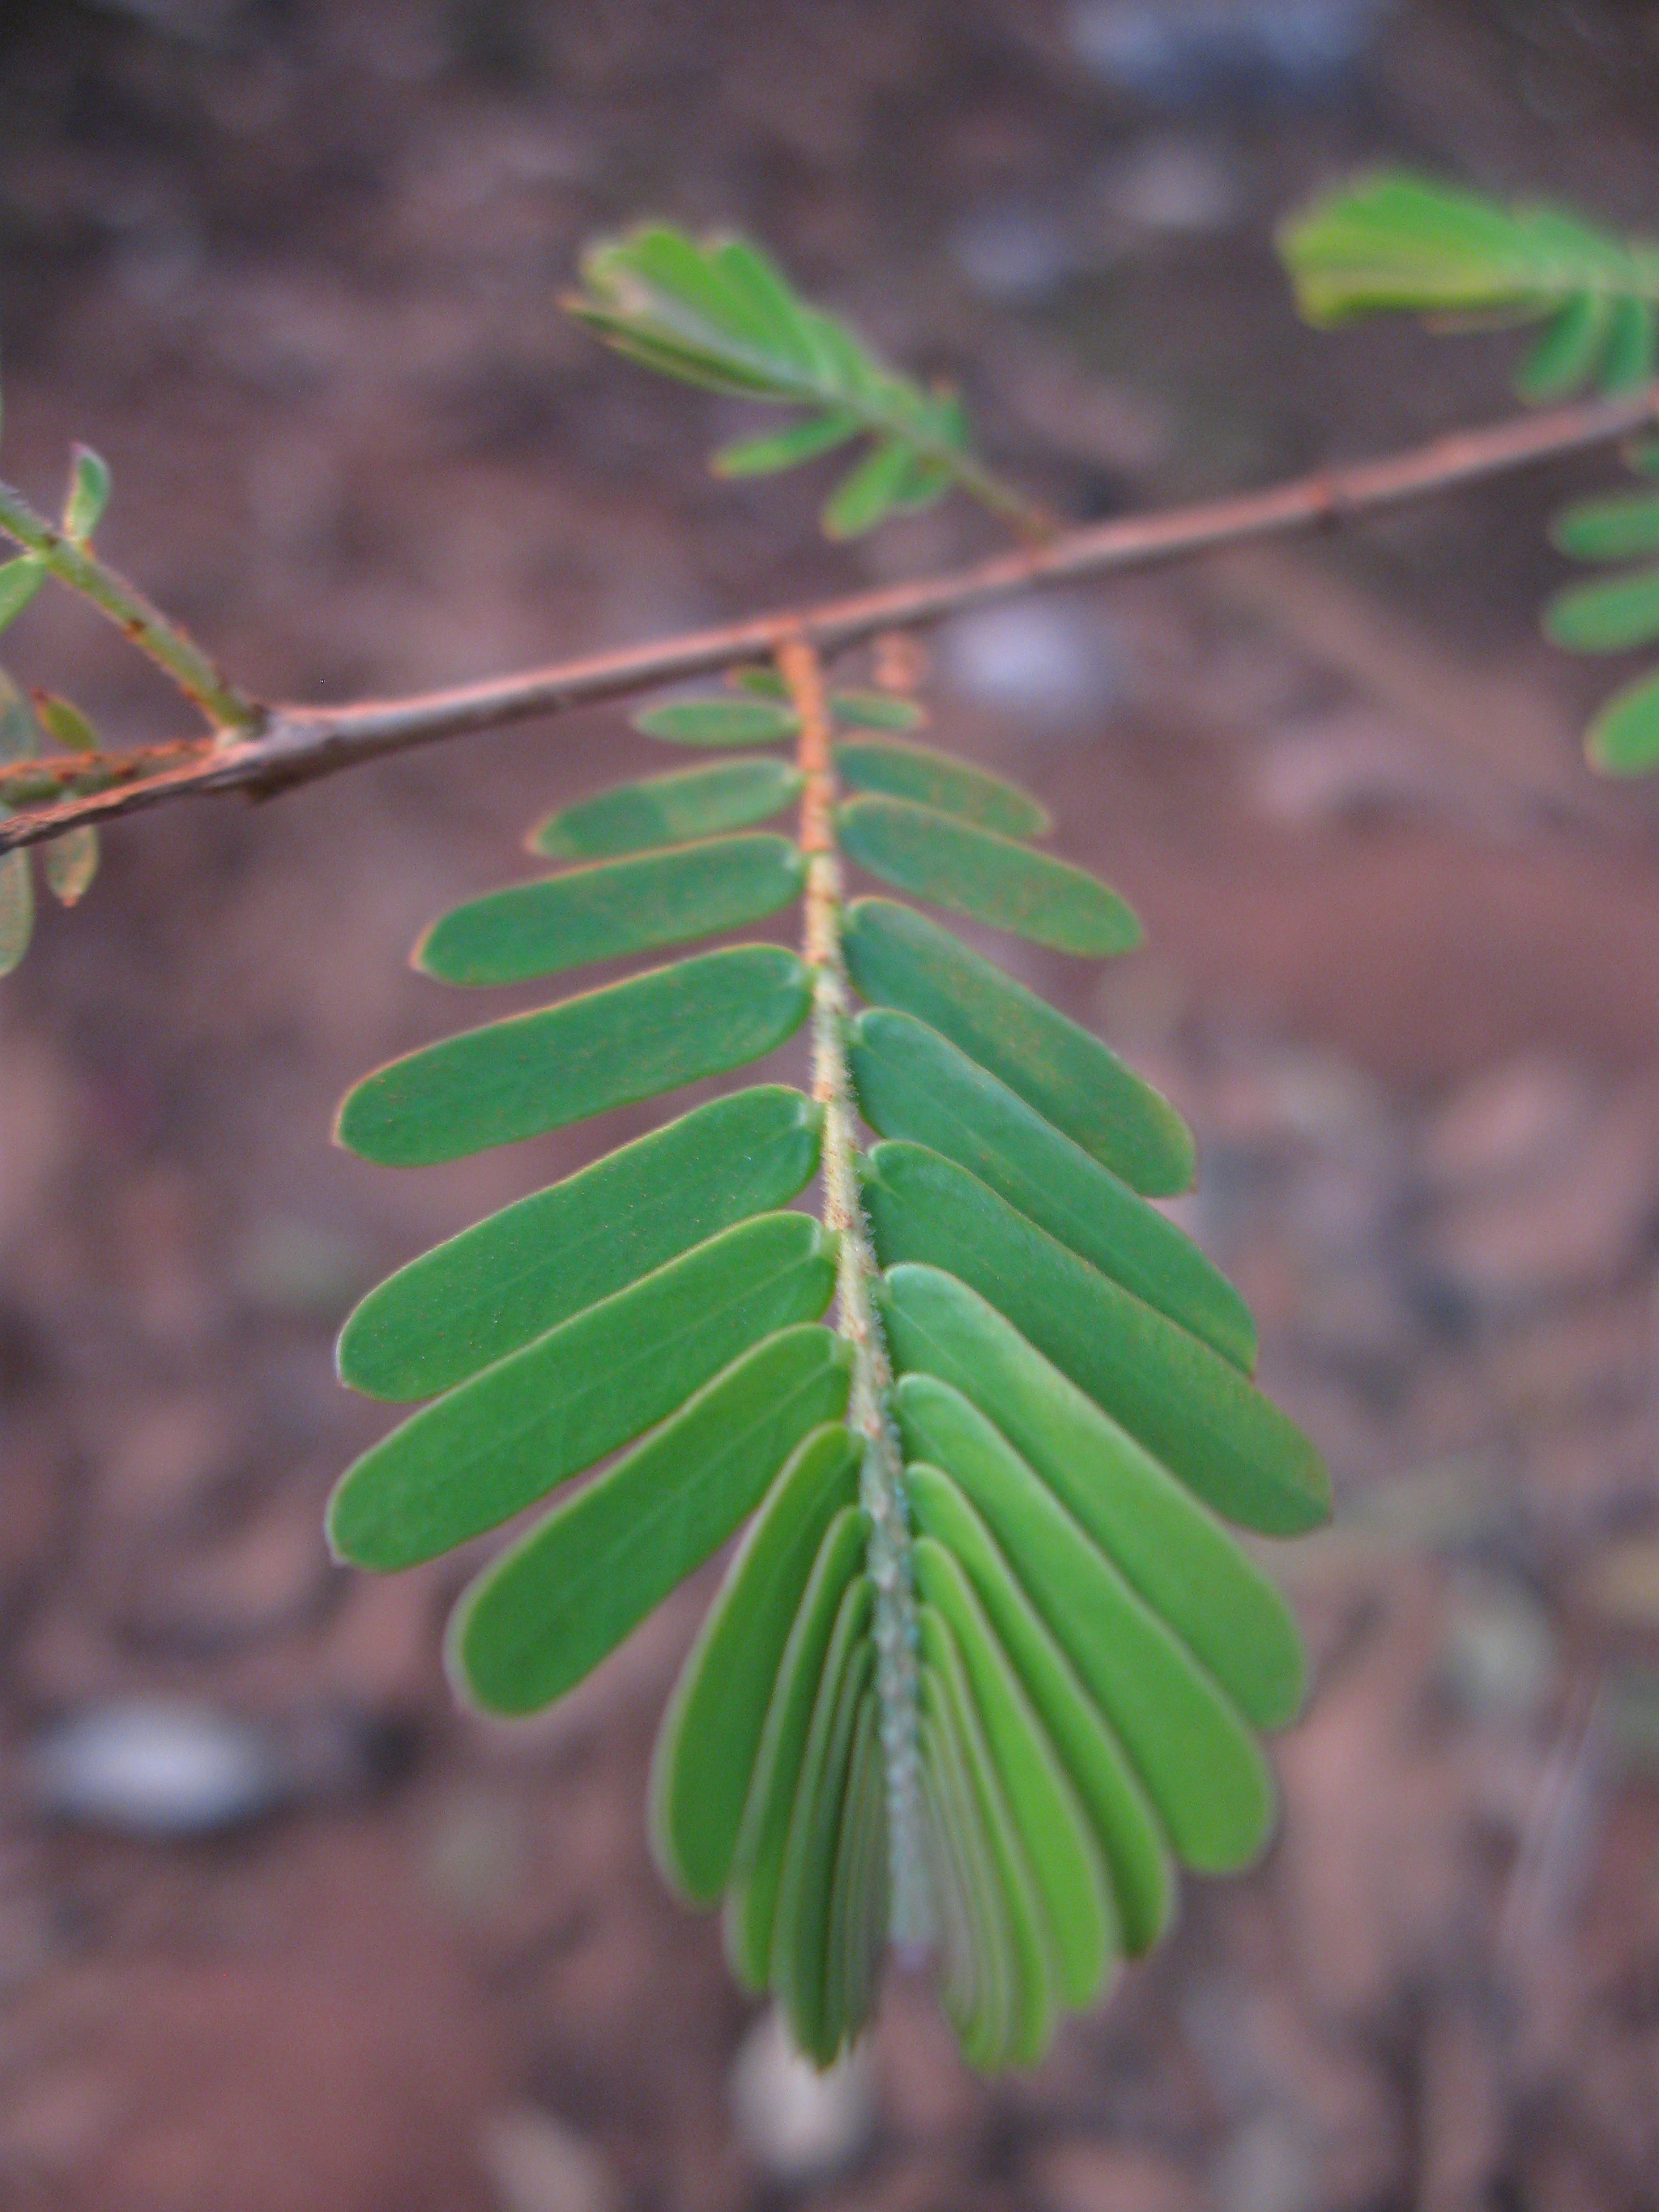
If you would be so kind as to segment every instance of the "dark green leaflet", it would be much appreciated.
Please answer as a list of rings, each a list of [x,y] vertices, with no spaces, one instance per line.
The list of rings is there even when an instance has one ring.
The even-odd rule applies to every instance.
[[[1023,1336],[1212,1507],[1237,1522],[1271,1534],[1303,1534],[1329,1516],[1329,1478],[1311,1444],[1275,1406],[1206,1345],[1091,1267],[962,1169],[921,1145],[884,1140],[866,1157],[861,1179],[878,1257],[887,1265],[911,1261],[945,1268],[993,1303]]]
[[[1645,644],[1659,637],[1659,568],[1651,568],[1570,589],[1557,595],[1545,611],[1544,629],[1553,642],[1566,649],[1594,653],[1615,652]]]
[[[917,727],[926,720],[921,708],[913,698],[893,692],[860,690],[833,693],[829,702],[834,720],[842,726],[885,732],[905,732]]]
[[[1569,396],[1592,375],[1603,353],[1614,303],[1603,294],[1583,293],[1569,301],[1550,320],[1515,377],[1516,386],[1520,396],[1538,404]]]
[[[799,2045],[822,2063],[834,2056],[835,2044],[826,2017],[829,1926],[836,1856],[855,1723],[874,1672],[875,1649],[866,1632],[852,1638],[838,1674],[827,1664],[814,1710],[784,1856],[773,1952],[773,1984]]]
[[[441,981],[475,986],[532,980],[593,962],[654,950],[747,925],[781,910],[799,896],[805,876],[805,860],[791,840],[776,835],[752,834],[714,839],[647,854],[585,866],[550,878],[498,890],[459,907],[432,925],[416,947],[415,965]]]
[[[684,1896],[705,1904],[716,1900],[726,1882],[768,1709],[786,1645],[826,1529],[837,1512],[857,1500],[860,1449],[845,1427],[831,1425],[812,1431],[781,1471],[744,1540],[685,1662],[659,1729],[652,1771],[649,1820],[659,1866]]]
[[[852,800],[836,810],[842,848],[859,865],[902,890],[1054,949],[1089,957],[1131,951],[1142,941],[1141,925],[1123,900],[1085,872],[1002,836],[905,799],[870,796]]]
[[[896,1006],[933,1027],[1143,1195],[1167,1195],[1188,1187],[1195,1167],[1192,1139],[1172,1107],[1097,1039],[924,917],[884,899],[862,899],[848,908],[843,944],[851,979],[861,995],[874,1005]]]
[[[1176,1227],[1001,1083],[927,1024],[890,1008],[863,1012],[851,1026],[851,1063],[862,1117],[883,1136],[922,1142],[968,1170],[1037,1224],[1126,1288],[1206,1341],[1247,1375],[1254,1369],[1257,1343],[1254,1324],[1243,1300],[1207,1259]]]
[[[670,1413],[726,1363],[773,1330],[822,1315],[834,1291],[834,1241],[806,1214],[769,1213],[728,1230],[483,1371],[415,1414],[359,1459],[339,1480],[329,1505],[328,1534],[337,1555],[361,1565],[391,1571],[431,1558],[504,1521]]]
[[[861,1573],[870,1530],[863,1511],[848,1506],[836,1516],[824,1536],[783,1652],[770,1698],[732,1860],[738,1878],[727,1893],[725,1932],[728,1958],[738,1979],[751,1991],[764,1988],[769,1981],[779,1879],[808,1727],[835,1623],[848,1588]]]
[[[1114,1565],[1003,1438],[959,1425],[936,1461],[982,1516],[1033,1607],[1043,1619],[1109,1728],[1123,1743],[1180,1858],[1197,1869],[1218,1871],[1250,1863],[1264,1842],[1273,1817],[1272,1783],[1258,1747],[1233,1707],[1186,1647],[1130,1588]]]
[[[794,423],[781,431],[763,434],[728,446],[712,456],[710,469],[718,476],[740,477],[776,473],[832,450],[860,434],[860,426],[855,416],[830,413]]]
[[[341,1380],[371,1396],[406,1401],[436,1395],[733,1224],[787,1203],[817,1172],[822,1111],[798,1092],[781,1086],[760,1086],[709,1102],[553,1186],[506,1208],[401,1268],[365,1297],[344,1324],[337,1356]]]
[[[1012,1979],[1004,1929],[984,1899],[983,1846],[970,1800],[957,1798],[957,1782],[939,1724],[924,1703],[919,1729],[920,1767],[931,1892],[939,1921],[941,2002],[967,2062],[984,2071],[994,2066],[1006,2043],[1008,1986]],[[921,1686],[925,1695],[932,1686],[924,1674]]]
[[[634,726],[641,733],[661,741],[697,746],[746,745],[776,743],[793,737],[799,730],[798,718],[787,705],[743,697],[714,697],[672,703],[638,712],[633,718]]]
[[[1099,1850],[1041,1721],[1033,1711],[959,1563],[933,1539],[923,1535],[914,1548],[916,1589],[951,1629],[994,1763],[1006,1787],[1010,1813],[1044,1915],[1060,1998],[1073,2008],[1086,2004],[1096,1995],[1118,1945],[1115,1920]]]
[[[954,1759],[974,1807],[985,1847],[989,1886],[1006,1930],[1010,1999],[1006,2051],[998,2053],[995,2063],[1034,2063],[1047,2046],[1054,2024],[1056,1996],[1037,1898],[1001,1782],[981,1727],[951,1631],[936,1609],[924,1604],[917,1609],[922,1668],[947,1751]]]
[[[1133,1769],[1060,1647],[1015,1578],[987,1527],[955,1482],[937,1468],[919,1461],[906,1468],[907,1492],[917,1531],[937,1539],[963,1566],[1066,1765],[1108,1860],[1124,1948],[1131,1957],[1148,1949],[1166,1929],[1175,1905],[1172,1869],[1161,1830]],[[908,1447],[922,1449],[928,1431],[926,1416],[931,1394],[959,1395],[930,1376],[909,1376],[899,1385],[896,1403]]]
[[[915,802],[963,821],[1014,839],[1042,836],[1052,826],[1048,813],[1035,798],[1016,787],[943,753],[915,744],[896,744],[872,740],[843,740],[834,745],[834,762],[842,781],[854,789]]]
[[[526,1138],[752,1061],[784,1042],[804,1021],[811,1002],[811,975],[796,956],[772,945],[744,945],[700,955],[536,1012],[474,1029],[423,1048],[376,1071],[349,1092],[337,1117],[337,1140],[364,1157],[394,1167],[430,1164]]]
[[[954,1278],[932,1267],[905,1265],[890,1271],[884,1304],[895,1362],[902,1371],[932,1375],[951,1383],[983,1418],[983,1426],[1024,1460],[1145,1600],[1179,1636],[1257,1726],[1280,1726],[1298,1710],[1304,1688],[1304,1658],[1295,1625],[1280,1594],[1192,1494],[1037,1352],[990,1305]],[[957,1464],[930,1444],[927,1455],[963,1480]],[[991,1520],[999,1543],[1011,1543],[1009,1530]]]
[[[848,1351],[827,1328],[809,1324],[780,1330],[734,1362],[641,1445],[544,1519],[466,1591],[452,1621],[448,1651],[456,1678],[483,1709],[508,1715],[536,1711],[573,1686],[678,1583],[719,1547],[757,1504],[785,1460],[811,1430],[845,1412]]]
[[[592,860],[611,859],[750,827],[773,817],[798,800],[804,780],[792,763],[764,755],[673,773],[612,788],[552,814],[531,834],[529,848],[555,860]]]

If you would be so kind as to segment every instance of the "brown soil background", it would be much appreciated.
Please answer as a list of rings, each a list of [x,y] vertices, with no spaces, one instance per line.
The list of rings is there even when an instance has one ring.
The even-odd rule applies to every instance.
[[[331,1475],[380,1424],[332,1382],[330,1336],[354,1294],[421,1246],[634,1132],[641,1116],[403,1178],[330,1150],[331,1105],[356,1073],[455,1020],[404,955],[432,913],[524,867],[518,839],[548,806],[646,763],[617,713],[447,745],[254,810],[205,803],[115,829],[88,903],[53,914],[0,1002],[0,1620],[7,1700],[0,1745],[0,2199],[75,2212],[704,2212],[791,2201],[907,2212],[1631,2212],[1659,2203],[1659,1551],[1651,1287],[1659,1212],[1659,799],[1593,783],[1574,733],[1601,679],[1537,643],[1551,501],[1613,480],[1611,459],[1538,473],[1329,541],[1070,597],[1043,630],[966,631],[939,641],[936,738],[1024,777],[1054,806],[1060,848],[1122,884],[1153,948],[1103,978],[1028,954],[1020,971],[1108,1031],[1194,1118],[1205,1172],[1188,1217],[1259,1309],[1267,1380],[1328,1449],[1342,1499],[1334,1530],[1281,1559],[1316,1656],[1310,1713],[1280,1744],[1282,1837],[1249,1879],[1190,1886],[1180,1932],[1028,2078],[981,2085],[961,2070],[920,1983],[893,1986],[872,2045],[879,2118],[855,2166],[796,2191],[733,2126],[726,2082],[750,2012],[724,1978],[715,1931],[665,1898],[645,1856],[640,1799],[653,1725],[707,1578],[544,1724],[491,1729],[453,1710],[436,1656],[454,1565],[378,1585],[328,1567],[318,1522]],[[747,228],[897,356],[959,379],[995,456],[1079,513],[1224,488],[1504,412],[1510,342],[1385,329],[1322,339],[1295,324],[1266,242],[1275,216],[1343,167],[1388,155],[1652,226],[1659,185],[1659,10],[1401,6],[1337,95],[1170,114],[1091,78],[1039,0],[598,4],[11,5],[0,10],[0,234],[8,477],[46,498],[77,435],[115,468],[105,544],[258,691],[307,699],[418,688],[967,556],[993,534],[955,508],[846,552],[816,539],[811,484],[714,485],[701,455],[739,418],[601,356],[556,311],[581,240],[647,210]],[[28,1747],[59,1716],[135,1691],[188,1697],[267,1723],[302,1780],[289,1811],[212,1842],[155,1845],[33,1817]],[[118,741],[175,732],[166,691],[78,609],[43,599],[9,641],[18,677],[71,691]],[[502,2158],[501,2116],[536,2112],[586,2141],[604,2168]],[[1171,222],[1170,162],[1224,183],[1224,213]],[[986,238],[1064,264],[988,300]]]

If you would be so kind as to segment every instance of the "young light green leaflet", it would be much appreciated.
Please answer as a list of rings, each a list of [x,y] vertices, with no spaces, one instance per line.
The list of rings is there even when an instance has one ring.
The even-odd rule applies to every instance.
[[[848,911],[843,940],[849,974],[860,994],[872,1004],[896,1007],[933,1026],[1086,1151],[1144,1195],[1166,1195],[1185,1189],[1194,1178],[1195,1158],[1191,1138],[1170,1103],[1127,1068],[1104,1044],[926,918],[883,898],[857,900]]]
[[[492,893],[453,909],[432,926],[416,946],[415,965],[439,980],[468,986],[507,983],[555,975],[576,966],[673,945],[760,921],[795,902],[804,884],[805,860],[791,841],[777,835],[749,835],[713,839],[658,853],[594,864]]]
[[[797,719],[787,707],[752,698],[723,696],[674,702],[643,710],[634,716],[634,726],[644,735],[664,742],[692,746],[745,746],[775,743],[794,737],[799,728]]]

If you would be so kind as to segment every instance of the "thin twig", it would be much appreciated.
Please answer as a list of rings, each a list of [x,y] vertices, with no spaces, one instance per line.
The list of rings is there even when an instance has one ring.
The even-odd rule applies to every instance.
[[[26,549],[47,572],[76,591],[119,627],[134,645],[158,664],[219,730],[243,730],[258,726],[261,710],[232,686],[185,632],[79,538],[70,537],[37,512],[21,493],[0,482],[0,531]]]
[[[623,696],[770,656],[792,635],[830,654],[885,630],[920,628],[951,614],[1042,585],[1144,568],[1203,552],[1347,520],[1629,435],[1659,416],[1659,382],[1637,392],[1512,419],[1480,430],[1455,434],[1383,459],[1318,472],[1267,489],[1084,528],[966,568],[518,674],[397,701],[362,702],[335,708],[275,707],[248,737],[219,740],[184,766],[0,821],[0,849],[35,842],[84,822],[102,820],[182,797],[240,790],[261,797],[416,745]],[[85,756],[58,762],[67,785],[97,765]]]

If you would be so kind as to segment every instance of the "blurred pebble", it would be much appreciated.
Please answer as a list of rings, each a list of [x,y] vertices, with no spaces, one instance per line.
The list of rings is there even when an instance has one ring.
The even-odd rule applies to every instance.
[[[37,1812],[53,1820],[155,1842],[179,1841],[236,1830],[293,1804],[353,1804],[402,1779],[413,1760],[416,1741],[406,1724],[343,1705],[297,1711],[270,1725],[247,1721],[190,1701],[132,1698],[88,1705],[42,1729],[25,1752],[25,1782]]]
[[[1052,217],[1021,204],[1010,203],[982,209],[964,217],[951,231],[947,246],[951,260],[969,287],[988,302],[1013,307],[1036,305],[1054,295],[1076,265],[1073,247],[1057,222]]]
[[[1160,136],[1147,139],[1102,175],[1097,186],[1098,203],[1105,216],[1128,228],[1157,234],[1200,234],[1227,229],[1239,219],[1241,196],[1237,167],[1222,148],[1183,137]]]
[[[1357,72],[1392,0],[1165,0],[1155,6],[1139,0],[1073,0],[1066,21],[1072,52],[1087,71],[1123,90],[1172,108],[1195,107],[1215,102],[1310,98],[1340,92]]]
[[[957,691],[978,703],[1051,728],[1073,724],[1117,702],[1127,690],[1124,647],[1106,619],[1076,605],[1050,599],[987,609],[950,623],[941,640],[940,659],[947,679]]]
[[[1560,1658],[1555,1630],[1542,1606],[1521,1583],[1497,1576],[1468,1574],[1458,1577],[1451,1595],[1441,1657],[1440,1680],[1456,1703],[1475,1718],[1528,1723],[1539,1716],[1555,1691]]]
[[[526,2106],[496,2114],[484,2123],[479,2155],[500,2212],[617,2212],[623,2194],[614,2171],[602,2153],[587,2139],[543,2112]]]
[[[39,1736],[27,1756],[27,1780],[37,1809],[51,1818],[159,1841],[210,1834],[245,1825],[274,1810],[290,1794],[291,1780],[266,1733],[254,1725],[200,1706],[134,1698],[92,1707],[65,1718]]]
[[[823,2073],[794,2050],[778,2010],[773,2007],[755,2021],[738,2048],[731,2075],[731,2098],[738,2134],[758,2166],[770,2179],[797,2186],[847,2168],[868,2148],[874,2132],[878,2112],[867,2047],[861,2044]]]

